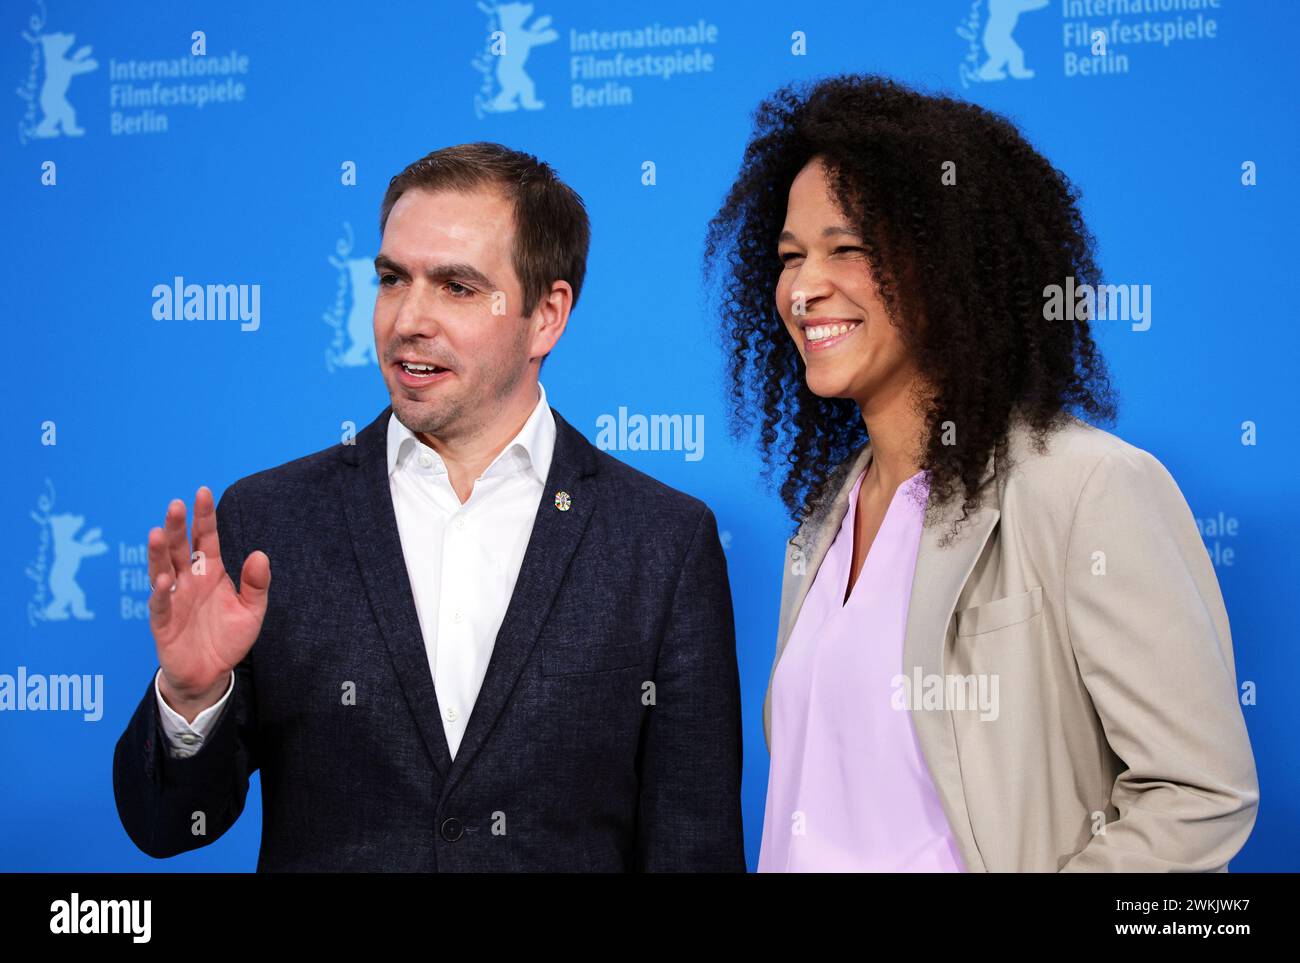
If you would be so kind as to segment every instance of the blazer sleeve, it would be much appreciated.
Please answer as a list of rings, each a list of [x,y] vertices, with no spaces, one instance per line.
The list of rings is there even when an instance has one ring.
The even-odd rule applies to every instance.
[[[115,747],[113,766],[113,789],[119,817],[129,837],[144,853],[160,859],[207,845],[223,835],[243,811],[250,775],[258,768],[253,671],[250,653],[234,670],[234,687],[214,729],[207,736],[202,748],[189,757],[176,758],[167,751],[167,739],[160,720],[152,673],[146,692]],[[223,564],[237,589],[246,553],[234,487],[227,488],[217,507],[217,523]]]
[[[637,823],[636,868],[640,871],[745,872],[740,794],[742,739],[739,680],[729,579],[713,513],[706,506],[700,516],[676,580],[654,675],[655,699],[643,731],[639,763],[640,786]]]
[[[1117,815],[1062,867],[1063,871],[1223,871],[1248,838],[1255,821],[1259,795],[1254,760],[1238,696],[1229,623],[1215,573],[1188,505],[1168,471],[1151,454],[1131,446],[1109,453],[1093,470],[1077,503],[1067,549],[1064,601],[1067,628],[1078,668],[1098,714],[1111,749],[1125,765],[1113,785],[1110,802]]]

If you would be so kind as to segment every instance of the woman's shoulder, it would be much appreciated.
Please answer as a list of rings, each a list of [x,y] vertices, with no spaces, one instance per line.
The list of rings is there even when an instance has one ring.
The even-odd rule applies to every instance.
[[[1098,462],[1112,454],[1142,451],[1115,434],[1088,423],[1071,414],[1063,414],[1046,432],[1039,433],[1023,419],[1013,419],[1008,432],[1008,449],[1013,461],[1026,467],[1048,467],[1077,469]]]
[[[1008,433],[1009,468],[998,476],[1000,499],[1005,503],[1008,498],[1031,502],[1044,509],[1055,508],[1070,512],[1089,488],[1120,486],[1135,489],[1172,484],[1172,477],[1154,455],[1114,434],[1071,415],[1065,415],[1042,435],[1021,420],[1014,421]]]

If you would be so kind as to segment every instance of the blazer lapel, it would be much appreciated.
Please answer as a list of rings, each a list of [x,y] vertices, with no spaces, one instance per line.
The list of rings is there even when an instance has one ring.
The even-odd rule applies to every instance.
[[[595,476],[597,469],[593,446],[552,408],[556,429],[554,453],[518,577],[499,631],[483,682],[443,792],[450,792],[462,773],[467,770],[503,710],[534,647],[580,539],[594,510],[597,494]],[[557,509],[556,493],[568,492],[568,510]]]
[[[367,595],[384,639],[404,695],[435,769],[445,777],[450,770],[452,762],[445,734],[398,531],[387,468],[387,429],[391,406],[357,436],[355,445],[343,446],[342,458],[352,468],[344,473],[342,488],[344,510],[352,543]]]
[[[847,512],[849,495],[857,478],[870,462],[871,446],[869,442],[838,469],[842,476],[833,488],[833,495],[827,507],[806,520],[797,536],[788,542],[782,581],[782,594],[778,619],[777,645],[764,703],[763,714],[765,736],[770,750],[772,680],[788,639],[817,572],[837,534]]]
[[[923,678],[944,674],[945,650],[958,598],[999,519],[998,499],[989,494],[997,489],[991,484],[985,491],[980,506],[962,524],[955,539],[945,546],[939,543],[955,519],[960,517],[960,494],[947,502],[934,522],[923,526],[909,603],[900,672],[910,680],[919,669]],[[975,842],[966,804],[954,730],[949,712],[919,710],[914,706],[911,714],[917,738],[951,830],[963,856],[968,872],[985,871],[985,866]],[[985,477],[992,473],[994,463],[990,457]]]

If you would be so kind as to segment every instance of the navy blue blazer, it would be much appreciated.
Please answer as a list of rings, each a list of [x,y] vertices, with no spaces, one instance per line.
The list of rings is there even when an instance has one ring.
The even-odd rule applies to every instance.
[[[259,771],[264,812],[258,871],[745,871],[740,810],[741,715],[731,596],[714,515],[703,502],[666,486],[595,448],[557,413],[555,452],[516,585],[455,761],[450,758],[396,525],[385,458],[388,407],[348,445],[340,445],[239,480],[224,492],[217,510],[223,564],[237,587],[244,559],[256,548],[269,554],[273,572],[267,615],[257,642],[237,668],[231,700],[199,753],[174,759],[166,751],[152,681],[114,750],[113,783],[120,820],[137,847],[163,858],[213,842],[243,811],[250,774]],[[561,489],[572,497],[569,511],[554,507]]]

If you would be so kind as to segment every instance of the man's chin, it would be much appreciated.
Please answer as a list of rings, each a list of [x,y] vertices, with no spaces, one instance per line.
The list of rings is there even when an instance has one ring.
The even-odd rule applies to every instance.
[[[425,400],[418,397],[411,397],[408,391],[399,386],[396,391],[390,393],[391,405],[399,420],[414,432],[439,435],[446,427],[453,416],[453,408],[446,400],[441,398]]]

